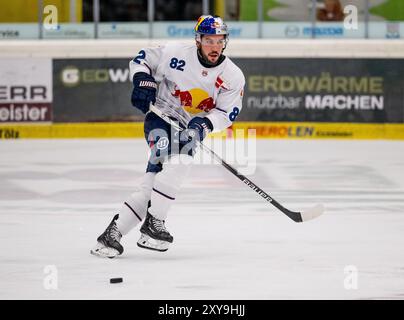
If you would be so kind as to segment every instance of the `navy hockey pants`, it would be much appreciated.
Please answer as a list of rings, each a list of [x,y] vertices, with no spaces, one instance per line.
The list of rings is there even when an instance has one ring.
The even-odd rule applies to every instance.
[[[174,128],[154,113],[150,112],[145,116],[144,129],[145,138],[151,150],[151,155],[150,155],[146,172],[160,172],[162,169],[162,165],[165,159],[170,155],[184,153],[193,156],[195,152],[195,145],[190,143],[187,141],[180,141],[180,134],[177,129]]]

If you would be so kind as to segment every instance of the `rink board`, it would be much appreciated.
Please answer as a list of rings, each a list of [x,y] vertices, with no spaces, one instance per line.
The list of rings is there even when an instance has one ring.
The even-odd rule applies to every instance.
[[[290,122],[239,122],[234,124],[232,128],[217,134],[213,134],[214,137],[233,137],[242,138],[255,134],[256,138],[313,139],[391,139],[404,140],[404,124],[374,124],[328,123]],[[41,138],[144,138],[143,123],[139,122],[103,123],[64,123],[54,124],[50,123],[32,124],[4,124],[0,125],[0,139]]]

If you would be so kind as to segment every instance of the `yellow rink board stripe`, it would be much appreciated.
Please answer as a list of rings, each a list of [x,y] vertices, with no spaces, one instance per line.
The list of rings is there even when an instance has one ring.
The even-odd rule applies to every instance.
[[[0,138],[12,138],[135,138],[144,136],[143,129],[143,123],[138,122],[134,123],[124,122],[126,123],[75,123],[41,124],[20,124],[16,125],[12,124],[8,124],[0,125]]]
[[[257,138],[276,138],[309,139],[390,139],[404,139],[404,124],[370,124],[348,123],[314,123],[304,122],[300,123],[292,122],[283,123],[255,122],[242,122],[233,124],[233,131],[241,130],[245,132],[248,130],[255,130]]]
[[[231,129],[226,130],[218,134],[211,134],[212,137],[247,137],[247,131],[250,135],[255,134],[257,138],[296,139],[395,139],[404,140],[404,124],[374,124],[340,123],[278,122],[236,122]],[[0,124],[0,139],[37,138],[144,138],[143,123],[137,122],[109,123],[74,123],[16,124],[10,123],[4,124]]]

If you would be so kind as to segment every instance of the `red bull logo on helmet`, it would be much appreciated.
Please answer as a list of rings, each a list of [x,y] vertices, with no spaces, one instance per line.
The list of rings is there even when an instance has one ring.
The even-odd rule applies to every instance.
[[[186,91],[182,91],[176,88],[172,95],[179,98],[181,105],[188,113],[195,114],[202,112],[209,112],[215,105],[212,97],[210,97],[208,93],[202,89],[198,88],[194,88]]]

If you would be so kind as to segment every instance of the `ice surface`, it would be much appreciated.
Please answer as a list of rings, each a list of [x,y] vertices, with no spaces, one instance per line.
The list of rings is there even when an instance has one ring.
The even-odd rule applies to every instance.
[[[88,252],[121,204],[134,189],[145,168],[147,146],[143,140],[36,140],[0,141],[0,299],[386,299],[404,299],[404,141],[361,141],[257,140],[257,171],[248,177],[287,208],[300,211],[319,203],[325,204],[325,213],[315,220],[297,224],[266,202],[219,165],[200,165],[194,167],[168,217],[167,227],[174,236],[174,243],[166,253],[147,251],[136,247],[139,225],[123,239],[125,254],[115,259],[99,259]],[[47,287],[51,274],[46,266],[54,266],[57,271],[57,290]],[[123,277],[122,284],[109,284],[111,277]],[[349,270],[357,270],[357,279]]]

